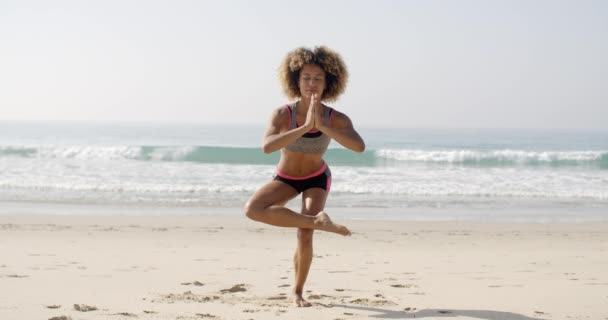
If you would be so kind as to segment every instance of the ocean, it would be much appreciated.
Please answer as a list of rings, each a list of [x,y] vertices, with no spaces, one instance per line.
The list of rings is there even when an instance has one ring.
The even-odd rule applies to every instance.
[[[368,146],[364,153],[351,152],[332,142],[324,158],[332,170],[332,188],[327,207],[337,209],[345,216],[350,209],[359,218],[387,217],[425,220],[425,212],[436,212],[433,217],[470,218],[479,219],[500,214],[523,217],[542,211],[544,219],[552,216],[579,221],[608,221],[608,130],[476,129],[365,128],[357,128]],[[203,208],[240,208],[254,191],[272,178],[280,153],[264,154],[260,148],[264,127],[257,126],[214,125],[0,122],[0,204],[14,209],[34,205],[147,207],[178,208],[191,213]]]

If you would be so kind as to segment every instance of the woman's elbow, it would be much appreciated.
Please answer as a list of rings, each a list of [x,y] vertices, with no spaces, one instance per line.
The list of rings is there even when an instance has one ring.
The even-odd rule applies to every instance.
[[[265,154],[269,154],[275,151],[275,150],[272,149],[270,145],[266,144],[263,144],[262,146],[262,150]]]
[[[364,152],[366,147],[364,142],[362,142],[360,143],[355,145],[353,149],[351,149],[355,152],[361,153]]]

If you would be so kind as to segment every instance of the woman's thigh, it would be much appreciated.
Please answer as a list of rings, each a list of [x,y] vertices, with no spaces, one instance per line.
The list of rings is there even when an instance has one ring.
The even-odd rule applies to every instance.
[[[254,193],[249,200],[247,205],[252,206],[266,208],[273,205],[284,205],[290,200],[297,196],[298,192],[292,187],[280,181],[273,180],[263,186]]]

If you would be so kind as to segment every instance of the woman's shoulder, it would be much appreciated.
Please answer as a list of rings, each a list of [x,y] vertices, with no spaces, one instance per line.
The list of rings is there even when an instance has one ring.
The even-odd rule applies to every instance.
[[[332,125],[344,126],[345,125],[351,125],[351,121],[347,114],[336,109],[332,107],[326,106],[326,107],[330,108],[331,112],[331,121]]]
[[[272,113],[272,117],[276,119],[290,119],[291,117],[291,109],[289,104],[285,104],[275,108]]]
[[[324,104],[323,106],[324,106],[326,110],[331,113],[331,117],[334,118],[340,118],[340,119],[344,118],[348,118],[348,116],[344,113],[335,108]]]
[[[291,104],[287,103],[275,108],[274,112],[278,114],[291,114],[293,104]]]

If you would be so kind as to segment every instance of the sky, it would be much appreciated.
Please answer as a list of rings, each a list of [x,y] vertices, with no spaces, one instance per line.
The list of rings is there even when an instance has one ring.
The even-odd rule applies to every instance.
[[[347,114],[357,126],[372,126],[450,128],[565,128],[608,129],[608,1],[482,1],[391,1],[387,0],[361,1],[269,1],[128,1],[22,1],[0,0],[0,121],[58,121],[208,123],[265,125],[272,110],[288,102],[278,82],[278,68],[285,54],[296,47],[325,45],[340,53],[348,67],[350,75],[346,93],[330,106]]]

